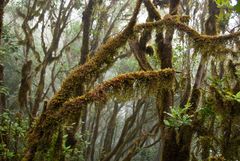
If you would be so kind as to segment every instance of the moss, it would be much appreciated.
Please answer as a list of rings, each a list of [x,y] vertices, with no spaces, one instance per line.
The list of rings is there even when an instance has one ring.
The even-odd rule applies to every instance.
[[[94,89],[85,94],[85,95],[70,99],[70,100],[64,103],[64,107],[59,112],[57,117],[70,116],[75,113],[84,108],[90,103],[104,103],[112,97],[117,98],[121,101],[129,100],[129,98],[135,98],[140,96],[156,94],[157,90],[162,89],[169,88],[173,87],[172,86],[174,75],[174,70],[170,69],[165,69],[163,70],[155,71],[141,72],[137,72],[126,74],[121,75],[108,81],[104,82],[98,86]]]
[[[39,152],[43,149],[47,149],[49,144],[52,139],[52,135],[57,128],[66,120],[77,112],[81,111],[82,108],[86,108],[87,104],[92,103],[104,103],[111,97],[117,97],[121,99],[122,95],[125,94],[125,91],[128,91],[128,97],[124,98],[125,101],[128,98],[136,96],[134,91],[137,91],[145,89],[142,93],[154,93],[154,91],[148,91],[148,89],[152,89],[151,85],[154,85],[155,89],[159,89],[159,87],[163,88],[167,88],[171,87],[172,82],[174,76],[174,72],[171,68],[159,71],[143,72],[139,72],[121,75],[111,80],[105,82],[96,87],[95,89],[82,96],[71,99],[64,103],[64,107],[57,113],[51,110],[49,110],[41,117],[45,117],[45,121],[40,124],[37,129],[33,129],[36,131],[30,135],[29,140],[30,145],[34,146],[38,144],[39,145],[38,150]],[[139,94],[139,92],[136,93]]]
[[[218,35],[214,36],[208,35],[203,35],[199,33],[184,23],[184,22],[188,21],[189,17],[187,16],[174,16],[168,15],[164,17],[164,19],[153,22],[150,22],[137,25],[136,25],[134,29],[136,33],[144,29],[155,28],[159,29],[160,28],[164,27],[164,26],[168,28],[171,27],[176,29],[186,34],[193,40],[194,44],[194,48],[201,51],[201,53],[206,55],[206,54],[214,56],[218,56],[222,54],[231,53],[229,54],[235,55],[239,54],[239,53],[225,47],[227,43],[234,39],[235,38],[240,36],[240,32],[237,32],[226,35]]]
[[[212,156],[207,159],[210,161],[225,161],[224,157],[222,156]]]
[[[148,22],[136,25],[134,28],[135,33],[136,32],[139,32],[144,29],[158,28],[167,24],[168,24],[169,19],[172,23],[173,21],[173,24],[177,23],[177,21],[184,22],[188,21],[190,17],[188,16],[179,16],[175,15],[173,16],[167,16],[163,19],[153,22]]]
[[[44,114],[47,116],[42,124],[38,126],[38,132],[32,133],[29,142],[33,145],[37,144],[44,145],[38,148],[45,149],[47,145],[51,142],[53,132],[69,118],[76,113],[81,112],[81,109],[86,108],[88,104],[93,103],[102,103],[100,104],[106,103],[108,99],[112,97],[116,97],[120,100],[126,100],[133,97],[137,97],[140,92],[142,95],[149,94],[149,95],[154,94],[160,89],[171,88],[174,79],[174,70],[170,69],[163,69],[165,70],[142,72],[137,72],[126,74],[121,75],[117,77],[103,83],[99,85],[94,89],[85,94],[85,95],[73,98],[64,103],[63,107],[57,113],[49,110]],[[127,96],[123,98],[122,95]]]

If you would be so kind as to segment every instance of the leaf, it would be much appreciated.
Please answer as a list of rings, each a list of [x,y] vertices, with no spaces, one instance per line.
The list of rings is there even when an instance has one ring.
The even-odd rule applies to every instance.
[[[240,13],[240,1],[238,1],[238,3],[234,6],[234,10],[235,9],[237,13]]]
[[[170,113],[164,112],[166,114],[171,117],[173,117],[175,116]]]
[[[168,120],[164,120],[164,123],[165,125],[170,127],[171,126],[169,121]]]
[[[235,96],[237,99],[240,99],[240,90]]]
[[[3,86],[0,86],[0,94],[2,94],[9,95],[8,88]]]
[[[10,151],[6,151],[8,152],[6,154],[8,158],[13,158],[14,157],[14,153]]]

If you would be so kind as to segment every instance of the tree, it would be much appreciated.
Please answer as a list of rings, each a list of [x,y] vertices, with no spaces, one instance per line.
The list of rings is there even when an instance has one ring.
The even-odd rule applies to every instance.
[[[239,64],[237,60],[239,56],[239,30],[238,21],[234,26],[230,23],[237,14],[229,2],[212,0],[198,1],[175,0],[165,1],[137,0],[133,2],[128,0],[112,1],[91,0],[87,1],[50,1],[30,0],[16,5],[18,18],[12,18],[15,25],[21,25],[21,30],[8,30],[18,36],[18,46],[23,48],[22,57],[15,60],[21,62],[21,73],[18,101],[21,108],[19,115],[16,111],[13,97],[6,98],[14,104],[5,106],[9,111],[17,116],[27,116],[30,122],[26,146],[20,135],[13,135],[15,131],[8,131],[2,125],[2,131],[17,140],[10,143],[4,151],[12,151],[13,144],[24,146],[26,150],[24,154],[16,150],[11,154],[16,155],[15,159],[26,161],[31,160],[81,160],[90,161],[99,160],[103,161],[116,160],[144,160],[177,161],[204,160],[235,160],[239,158],[238,130],[239,108]],[[23,129],[21,117],[14,118],[10,116],[3,119],[9,126],[13,122],[19,122],[16,129]],[[14,92],[10,92],[9,96],[14,96]]]

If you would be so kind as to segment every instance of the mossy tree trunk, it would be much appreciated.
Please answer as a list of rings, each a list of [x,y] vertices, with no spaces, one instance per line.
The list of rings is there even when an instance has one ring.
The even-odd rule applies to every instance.
[[[169,111],[170,107],[173,106],[173,91],[171,90],[163,90],[158,93],[157,98],[157,107],[159,112],[159,116],[161,127],[161,133],[160,150],[161,154],[160,157],[160,161],[177,161],[178,159],[178,153],[180,152],[178,148],[176,137],[176,132],[174,128],[170,128],[165,126],[163,122],[165,118],[164,113],[165,111]],[[162,30],[158,31],[156,39],[158,55],[161,63],[161,69],[170,68],[174,67],[173,66],[172,61],[172,54],[173,56],[172,47],[172,41],[174,32],[174,28],[168,28],[166,31],[165,37],[163,36],[163,32]],[[173,15],[177,15],[178,13],[178,9],[180,2],[180,0],[170,0],[170,3],[169,14]]]

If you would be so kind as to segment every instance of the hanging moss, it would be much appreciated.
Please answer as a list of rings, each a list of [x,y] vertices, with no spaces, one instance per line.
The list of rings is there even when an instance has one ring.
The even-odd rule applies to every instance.
[[[70,100],[64,103],[63,107],[57,113],[52,111],[47,111],[45,120],[38,128],[38,133],[32,133],[29,138],[29,142],[31,147],[37,144],[41,145],[37,148],[40,150],[43,149],[47,149],[48,146],[52,139],[52,135],[56,129],[66,121],[70,117],[76,113],[81,112],[81,109],[86,108],[88,104],[93,103],[104,103],[112,97],[117,98],[120,100],[126,100],[138,96],[138,94],[144,95],[149,94],[147,95],[151,95],[161,89],[171,88],[174,81],[174,70],[170,69],[163,69],[165,70],[142,72],[137,72],[126,74],[121,75],[117,77],[103,83],[99,85],[94,89],[82,96],[70,99]],[[122,96],[125,95],[125,97]]]
[[[170,20],[176,23],[177,23],[177,21],[183,22],[187,22],[188,21],[190,17],[188,16],[180,16],[176,15],[172,16],[168,15],[170,16],[166,16],[162,19],[154,22],[148,22],[136,25],[134,28],[135,33],[136,32],[139,32],[144,29],[158,28],[162,26],[163,26],[168,23],[169,19]]]
[[[222,54],[231,53],[229,54],[236,55],[240,52],[236,52],[231,49],[225,47],[227,43],[234,39],[235,38],[240,36],[240,32],[237,32],[226,35],[218,35],[214,36],[210,35],[203,35],[199,33],[184,23],[185,22],[189,20],[189,16],[175,16],[167,15],[162,20],[154,21],[156,22],[151,22],[140,24],[135,26],[135,32],[139,32],[141,30],[151,28],[159,28],[164,27],[164,26],[168,28],[171,27],[176,29],[187,34],[193,41],[194,43],[194,47],[196,50],[200,50],[202,54],[206,54],[214,56],[218,56]]]
[[[108,99],[112,97],[117,98],[124,101],[130,98],[135,98],[140,96],[156,94],[158,89],[167,89],[172,87],[173,80],[174,76],[174,70],[166,68],[168,69],[156,71],[140,72],[136,72],[127,74],[123,74],[119,76],[108,81],[104,82],[86,94],[72,99],[64,103],[64,108],[61,109],[58,115],[60,116],[64,116],[73,114],[79,111],[83,107],[90,103],[105,103]]]
[[[81,109],[86,108],[88,104],[93,103],[101,103],[101,104],[105,103],[112,97],[117,98],[125,101],[131,98],[139,97],[139,94],[143,96],[156,94],[159,89],[166,89],[171,88],[174,81],[174,70],[170,69],[163,69],[165,70],[142,72],[136,72],[127,74],[123,74],[119,76],[108,81],[106,81],[99,85],[94,89],[85,94],[85,95],[73,98],[64,103],[63,107],[56,113],[49,111],[45,114],[49,117],[47,117],[44,123],[42,123],[41,128],[44,132],[44,141],[40,144],[46,146],[51,140],[50,134],[54,132],[59,125],[60,125],[70,117],[76,113],[81,112]],[[40,142],[38,136],[35,136],[35,139],[32,140],[31,143],[35,143],[34,141]]]

